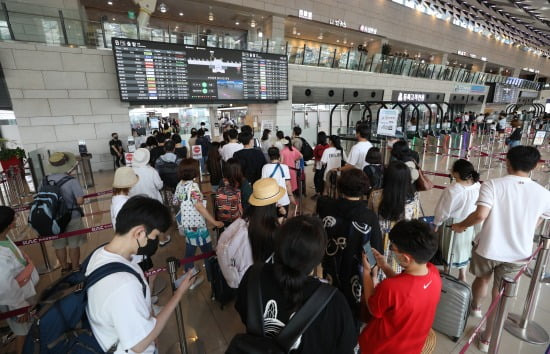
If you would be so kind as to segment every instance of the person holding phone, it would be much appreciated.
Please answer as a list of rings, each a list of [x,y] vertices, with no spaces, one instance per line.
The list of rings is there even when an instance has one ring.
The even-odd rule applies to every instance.
[[[429,262],[436,252],[438,247],[437,237],[431,230],[429,225],[419,220],[399,221],[390,232],[391,250],[404,271],[397,275],[386,261],[384,256],[374,249],[372,250],[377,265],[388,277],[377,285],[372,274],[372,265],[364,253],[362,258],[363,272],[363,294],[366,308],[371,317],[359,337],[360,350],[362,354],[378,353],[420,353],[432,326],[440,296],[442,284],[439,272],[435,266]]]

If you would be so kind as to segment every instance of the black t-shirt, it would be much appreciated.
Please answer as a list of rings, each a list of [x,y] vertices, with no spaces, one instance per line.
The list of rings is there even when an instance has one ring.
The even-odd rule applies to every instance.
[[[121,141],[117,139],[117,140],[112,139],[109,142],[110,151],[111,155],[117,155],[117,154],[113,148],[113,146],[117,148],[117,151],[122,152],[123,150]]]
[[[154,167],[155,167],[156,160],[162,155],[165,153],[164,147],[162,146],[154,146],[150,151],[150,157],[149,164]]]
[[[185,159],[187,156],[187,148],[185,147],[176,147],[175,149],[175,153],[178,158],[181,159]]]
[[[357,341],[358,334],[356,331],[351,313],[343,295],[338,290],[324,309],[301,337],[300,347],[291,353],[340,354],[353,354]],[[282,290],[278,284],[274,275],[274,264],[265,264],[261,274],[262,308],[268,319],[264,318],[264,326],[268,334],[276,335],[289,321],[290,316],[295,312],[286,301]],[[247,294],[249,269],[240,282],[235,307],[241,318],[242,323],[246,324],[247,314]],[[320,284],[319,280],[309,277],[304,285],[304,303],[311,296]]]
[[[509,139],[514,141],[519,140],[521,140],[522,129],[520,128],[516,128],[510,136]]]
[[[260,149],[254,148],[245,148],[234,153],[233,157],[238,159],[241,164],[243,173],[247,180],[253,185],[255,181],[261,178],[262,167],[266,164],[265,156]]]

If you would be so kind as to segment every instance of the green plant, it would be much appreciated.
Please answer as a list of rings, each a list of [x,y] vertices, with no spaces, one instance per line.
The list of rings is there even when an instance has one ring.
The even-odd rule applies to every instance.
[[[5,145],[8,140],[3,138],[0,138],[0,160],[4,161],[9,160],[14,157],[21,159],[25,158],[25,150],[18,147],[14,149],[8,148]]]
[[[391,51],[391,45],[390,45],[387,43],[386,43],[382,45],[381,52],[384,56],[390,55]]]

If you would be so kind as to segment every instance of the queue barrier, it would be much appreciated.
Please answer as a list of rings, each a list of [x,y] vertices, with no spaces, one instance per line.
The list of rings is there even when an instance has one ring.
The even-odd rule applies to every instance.
[[[102,191],[88,194],[83,196],[84,199],[88,199],[96,197],[104,196],[105,195],[112,194],[112,188],[108,190]],[[13,208],[15,212],[19,212],[21,211],[28,210],[31,208],[32,203],[16,207]],[[91,203],[95,202],[94,200],[90,200],[85,203]],[[98,201],[100,200],[95,200]]]

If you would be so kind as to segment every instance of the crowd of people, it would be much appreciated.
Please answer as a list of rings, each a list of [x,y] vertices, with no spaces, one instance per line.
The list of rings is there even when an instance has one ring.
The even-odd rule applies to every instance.
[[[151,294],[152,281],[143,274],[153,268],[152,255],[171,241],[172,224],[185,241],[184,258],[215,250],[224,280],[236,296],[235,307],[249,334],[234,337],[227,353],[239,353],[259,335],[252,330],[254,321],[263,322],[263,335],[275,339],[293,320],[326,283],[339,290],[326,299],[308,325],[299,329],[288,349],[296,353],[354,353],[358,347],[361,353],[420,353],[431,330],[443,285],[437,268],[431,263],[438,252],[450,256],[444,267],[459,269],[459,281],[466,282],[467,268],[475,276],[471,314],[481,318],[481,302],[487,294],[490,281],[494,277],[492,296],[496,297],[503,276],[516,274],[531,253],[533,236],[539,218],[550,218],[550,191],[528,178],[541,156],[535,147],[513,145],[506,155],[507,176],[480,183],[480,176],[471,163],[463,159],[455,160],[450,172],[455,182],[444,190],[435,209],[433,226],[421,221],[419,196],[421,175],[418,156],[403,139],[392,143],[390,162],[384,165],[381,152],[368,141],[369,127],[359,124],[356,128],[357,142],[346,155],[337,136],[319,132],[313,149],[301,135],[301,129],[295,126],[291,135],[265,130],[260,140],[254,139],[251,126],[227,129],[221,142],[210,142],[203,129],[198,129],[192,145],[202,145],[202,159],[190,159],[179,135],[159,132],[133,153],[132,167],[121,166],[114,172],[111,213],[114,231],[113,239],[90,254],[86,269],[80,270],[80,248],[87,236],[65,238],[53,242],[63,273],[83,271],[87,275],[107,263],[118,262],[128,266],[139,275],[121,272],[104,277],[88,290],[86,312],[93,333],[104,352],[156,353],[156,340],[185,292],[199,286],[206,278],[194,263],[186,263],[171,298],[161,307],[152,307],[157,300]],[[0,207],[0,312],[5,312],[30,304],[38,277],[32,261],[7,235],[14,227],[15,213],[10,207]],[[46,182],[58,185],[72,217],[65,231],[82,229],[83,190],[70,174],[76,163],[72,154],[63,151],[49,156]],[[291,206],[303,190],[307,160],[313,160],[316,208],[313,216],[292,214]],[[31,325],[27,315],[7,320],[17,338],[18,352]],[[488,349],[493,322],[491,315],[478,343],[482,352]],[[213,198],[206,198],[200,179],[202,173],[209,174]],[[209,281],[215,274],[208,263],[204,264]],[[452,228],[456,242],[446,243],[446,236]],[[217,241],[211,227],[221,230]],[[259,300],[262,311],[254,308]],[[113,151],[120,152],[115,141]]]

